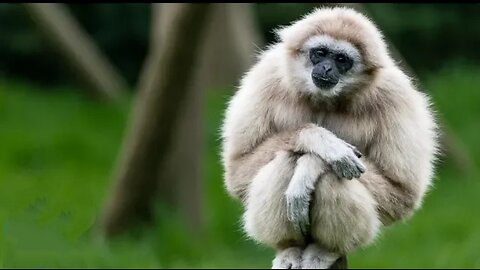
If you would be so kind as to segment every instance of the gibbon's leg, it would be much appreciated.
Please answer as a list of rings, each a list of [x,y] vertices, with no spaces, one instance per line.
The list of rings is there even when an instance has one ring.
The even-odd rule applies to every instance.
[[[302,250],[305,244],[304,235],[308,234],[310,196],[315,188],[316,181],[325,171],[325,164],[321,158],[313,154],[305,154],[297,159],[291,152],[280,151],[273,160],[262,168],[252,181],[247,198],[247,209],[245,215],[245,227],[248,233],[256,240],[276,248],[278,251],[272,263],[272,269],[300,269]]]
[[[377,204],[370,192],[358,179],[348,180],[338,178],[334,173],[327,173],[318,181],[313,198],[311,209],[311,231],[313,240],[329,251],[341,255],[347,254],[355,248],[371,243],[379,231],[381,223],[377,211]]]
[[[243,217],[244,223],[244,228],[248,236],[258,242],[274,248],[278,251],[277,256],[273,262],[273,266],[279,268],[286,266],[293,266],[300,265],[301,256],[298,255],[298,249],[305,246],[305,238],[293,225],[287,218],[287,212],[285,192],[292,178],[296,162],[296,157],[292,152],[286,151],[278,151],[274,159],[261,168],[252,181],[249,186],[245,206],[246,209]]]
[[[276,153],[275,158],[260,169],[253,179],[249,186],[245,206],[246,209],[243,218],[245,230],[250,237],[259,242],[278,249],[282,249],[294,245],[302,246],[304,243],[304,238],[300,232],[296,231],[287,218],[287,213],[285,192],[292,177],[295,165],[296,158],[292,152],[284,151],[280,151]]]

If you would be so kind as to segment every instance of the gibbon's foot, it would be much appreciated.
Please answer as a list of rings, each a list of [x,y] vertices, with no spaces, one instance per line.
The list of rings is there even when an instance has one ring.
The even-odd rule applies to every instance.
[[[335,263],[337,259],[341,257],[340,254],[328,251],[316,244],[310,244],[304,251],[302,256],[301,269],[327,269],[331,267]]]
[[[278,252],[277,252],[276,256],[272,263],[272,269],[301,269],[302,253],[302,249],[298,247],[291,247]]]

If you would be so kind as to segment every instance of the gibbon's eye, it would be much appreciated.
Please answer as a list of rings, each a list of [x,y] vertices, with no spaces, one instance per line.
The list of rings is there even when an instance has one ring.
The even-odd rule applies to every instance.
[[[315,55],[319,57],[325,57],[327,54],[328,53],[327,49],[323,48],[317,48],[319,49],[315,49]]]
[[[336,61],[340,63],[342,63],[342,64],[347,62],[347,57],[343,54],[337,54],[336,57]]]
[[[346,72],[352,68],[353,64],[353,60],[349,57],[346,55],[342,53],[339,53],[335,55],[335,59],[337,67],[341,74],[345,73]]]
[[[327,56],[328,52],[328,50],[324,48],[312,48],[310,52],[310,60],[315,64],[319,62],[322,58]]]

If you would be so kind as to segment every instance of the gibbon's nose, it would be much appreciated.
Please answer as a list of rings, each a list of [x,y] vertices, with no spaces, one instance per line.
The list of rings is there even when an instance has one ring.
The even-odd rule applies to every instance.
[[[323,63],[322,66],[323,70],[325,73],[326,76],[332,69],[332,65],[331,64],[327,62],[328,63]]]

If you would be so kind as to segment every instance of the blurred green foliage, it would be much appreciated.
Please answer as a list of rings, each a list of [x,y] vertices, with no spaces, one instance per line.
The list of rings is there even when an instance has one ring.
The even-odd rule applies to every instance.
[[[477,46],[480,42],[479,4],[419,4],[369,3],[366,7],[387,38],[391,40],[414,69],[422,74],[437,70],[452,60],[460,59],[478,64],[480,60]],[[101,49],[118,68],[131,85],[135,85],[148,48],[148,42],[150,31],[150,4],[143,3],[135,4],[68,4],[72,12],[87,32],[91,35]],[[61,58],[55,56],[55,51],[39,35],[19,4],[0,4],[0,76],[12,78],[17,77],[44,84],[55,85],[75,82],[76,78],[68,70]],[[309,3],[260,3],[255,5],[255,12],[261,32],[269,43],[274,41],[273,29],[279,26],[288,24],[311,10],[316,5]]]
[[[435,4],[427,3],[419,4],[407,3],[374,3],[366,6],[375,22],[380,26],[387,39],[389,39],[405,58],[409,65],[422,75],[433,71],[437,71],[453,61],[463,61],[472,64],[480,65],[480,55],[477,48],[480,43],[480,4],[450,3],[439,3]]]
[[[46,93],[37,86],[9,81],[0,81],[0,193],[0,266],[30,268],[74,267],[125,268],[135,267],[152,268],[233,268],[269,268],[274,251],[249,241],[242,232],[240,222],[242,210],[240,204],[226,195],[222,181],[222,169],[219,157],[219,127],[230,91],[218,89],[210,92],[206,99],[205,113],[204,198],[206,226],[200,234],[186,230],[184,222],[173,212],[159,206],[157,220],[153,227],[145,227],[108,245],[93,237],[93,227],[110,185],[110,178],[130,109],[128,104],[118,107],[88,100],[78,91],[58,91]],[[424,78],[422,86],[433,96],[434,107],[468,147],[474,157],[475,171],[463,176],[442,157],[434,187],[426,198],[424,206],[410,221],[387,228],[374,245],[350,255],[350,268],[424,268],[480,268],[478,253],[480,246],[480,219],[477,214],[478,194],[480,187],[480,146],[477,142],[480,123],[477,118],[480,114],[479,67],[451,63],[448,68]]]

